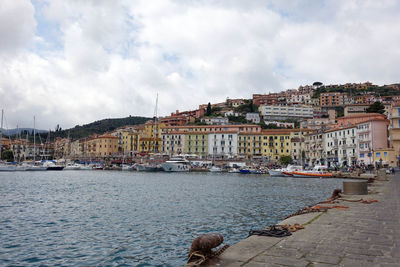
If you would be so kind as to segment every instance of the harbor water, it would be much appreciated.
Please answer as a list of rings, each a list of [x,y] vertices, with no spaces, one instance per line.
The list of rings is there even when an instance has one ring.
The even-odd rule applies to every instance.
[[[0,173],[0,265],[71,266],[181,266],[185,264],[191,243],[201,233],[218,232],[224,236],[225,244],[232,244],[246,238],[250,229],[259,229],[278,222],[291,213],[329,197],[335,188],[341,188],[342,179],[303,179],[272,177],[264,175],[252,175],[209,173],[150,173],[107,171],[69,171],[51,172],[26,172]]]

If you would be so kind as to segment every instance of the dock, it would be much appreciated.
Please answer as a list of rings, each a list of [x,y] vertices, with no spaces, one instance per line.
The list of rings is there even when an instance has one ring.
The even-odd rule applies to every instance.
[[[368,204],[356,202],[339,201],[338,205],[347,206],[347,209],[330,209],[325,212],[315,212],[292,217],[279,223],[279,225],[300,223],[306,228],[295,232],[291,236],[280,237],[251,236],[240,242],[230,247],[217,258],[208,263],[208,266],[244,266],[248,267],[269,266],[390,266],[400,266],[400,174],[388,176],[387,181],[376,181],[368,186],[368,195],[353,196],[344,196],[343,198],[353,200],[362,199],[379,201]],[[332,206],[330,203],[321,205]]]

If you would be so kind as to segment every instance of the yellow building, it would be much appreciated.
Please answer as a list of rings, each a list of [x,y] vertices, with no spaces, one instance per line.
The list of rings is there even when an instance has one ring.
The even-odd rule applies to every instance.
[[[202,157],[206,157],[208,154],[208,133],[204,132],[188,132],[184,134],[186,135],[185,136],[183,149],[185,154],[196,154]]]
[[[291,132],[294,130],[288,129],[266,129],[262,131],[262,153],[263,157],[268,159],[271,161],[279,161],[281,156],[287,156],[291,155]]]
[[[114,156],[118,154],[118,149],[119,145],[118,144],[119,138],[111,135],[100,135],[102,136],[97,136],[93,137],[87,141],[87,156],[94,157],[101,157]]]
[[[374,150],[373,155],[373,159],[376,166],[387,167],[396,167],[397,161],[395,155],[394,149],[392,148],[388,148],[384,149],[378,149]]]
[[[393,104],[389,113],[388,118],[390,122],[389,127],[389,137],[390,145],[394,150],[394,158],[395,156],[397,166],[400,166],[399,162],[400,156],[400,104]]]
[[[262,137],[261,133],[240,133],[238,136],[238,155],[243,157],[250,158],[261,158],[262,154]]]
[[[165,126],[165,124],[152,121],[147,121],[144,126],[144,129],[139,129],[138,134],[139,134],[138,147],[138,151],[148,153],[160,153],[162,150],[161,134],[162,130]]]
[[[124,155],[128,155],[132,156],[134,153],[138,151],[139,139],[139,133],[135,131],[123,131],[121,135],[121,143],[122,151]]]

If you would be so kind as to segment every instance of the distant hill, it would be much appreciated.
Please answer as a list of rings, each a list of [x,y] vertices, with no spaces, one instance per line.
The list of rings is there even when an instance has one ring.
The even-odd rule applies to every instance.
[[[27,134],[26,133],[32,134],[34,129],[32,128],[17,128],[15,129],[2,129],[2,133],[5,135],[14,135],[23,133]],[[46,133],[49,131],[45,130],[40,130],[36,129],[35,131],[38,133]]]
[[[54,137],[61,137],[66,138],[68,136],[74,140],[87,137],[93,134],[102,134],[109,131],[112,131],[122,126],[129,125],[135,125],[142,124],[151,119],[152,118],[140,117],[136,117],[128,116],[130,117],[122,118],[104,119],[80,126],[80,124],[70,129],[61,130],[55,131],[51,131],[50,134],[52,141]],[[47,133],[41,134],[42,138],[47,138]]]

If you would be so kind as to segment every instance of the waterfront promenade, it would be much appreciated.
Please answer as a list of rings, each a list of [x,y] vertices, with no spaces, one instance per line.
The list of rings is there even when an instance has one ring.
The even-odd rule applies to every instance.
[[[323,213],[311,213],[290,218],[282,223],[292,224],[296,222],[306,224],[305,229],[295,232],[292,236],[281,238],[256,236],[252,236],[230,247],[220,256],[218,260],[210,263],[211,266],[302,266],[400,266],[400,174],[388,176],[389,181],[376,181],[369,188],[369,194],[364,196],[346,196],[345,199],[375,199],[379,201],[369,204],[365,204],[358,202],[349,202],[341,201],[336,205],[349,206],[347,210],[331,209]],[[332,204],[325,204],[325,206],[332,206]]]

